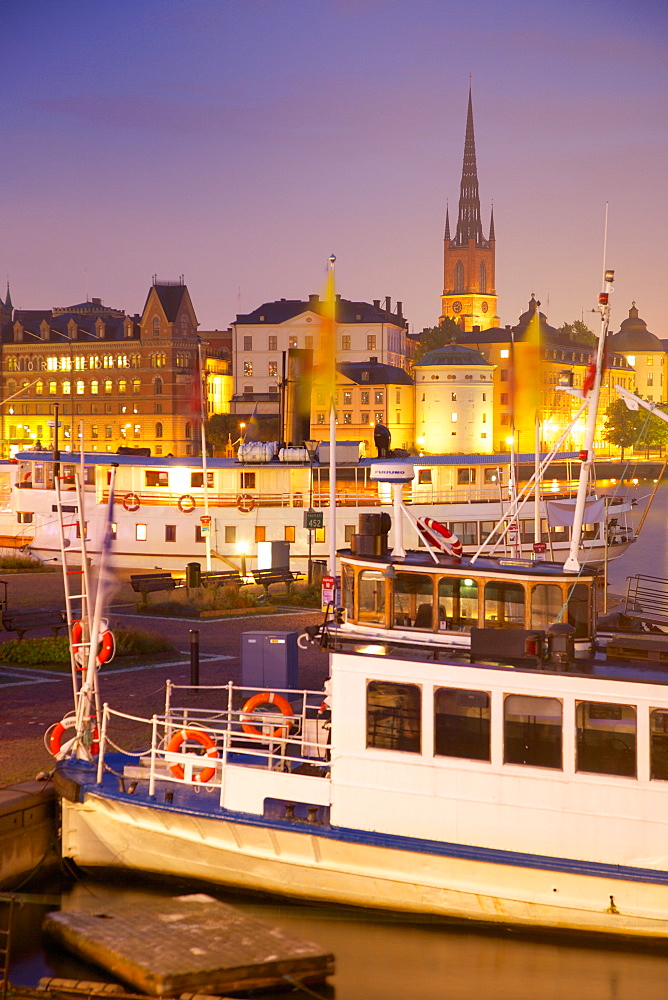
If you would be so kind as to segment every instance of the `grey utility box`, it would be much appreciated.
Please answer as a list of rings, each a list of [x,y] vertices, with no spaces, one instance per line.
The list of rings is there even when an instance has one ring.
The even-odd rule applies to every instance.
[[[241,683],[244,688],[298,689],[298,632],[267,632],[253,631],[243,633],[241,637]]]

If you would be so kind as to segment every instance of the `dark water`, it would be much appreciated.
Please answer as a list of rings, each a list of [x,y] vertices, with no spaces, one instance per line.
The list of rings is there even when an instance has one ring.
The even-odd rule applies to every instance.
[[[661,998],[668,996],[668,945],[638,952],[615,943],[603,948],[571,940],[522,937],[513,932],[483,933],[441,924],[415,922],[371,912],[352,912],[331,907],[306,906],[273,900],[260,902],[217,892],[217,897],[318,943],[336,955],[337,972],[331,981],[334,990],[314,992],[341,1000],[532,1000],[637,1000],[644,997]],[[21,950],[12,963],[11,982],[22,985],[34,984],[42,976],[56,975],[79,979],[105,979],[104,973],[81,963],[41,940],[42,907],[26,906],[22,915]],[[624,594],[627,576],[639,573],[668,578],[668,483],[660,487],[638,541],[624,557],[610,564],[609,591]],[[139,891],[149,900],[153,893],[200,891],[202,886],[143,886],[134,878],[131,889],[123,885],[85,881],[63,897],[63,906],[77,905],[82,898],[102,903],[111,896]],[[629,490],[638,500],[638,520],[653,484],[641,483]]]

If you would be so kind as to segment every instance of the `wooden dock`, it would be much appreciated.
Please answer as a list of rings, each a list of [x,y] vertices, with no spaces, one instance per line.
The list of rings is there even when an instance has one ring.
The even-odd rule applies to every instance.
[[[66,949],[108,970],[113,976],[141,992],[155,996],[178,997],[185,993],[210,994],[274,988],[279,985],[310,984],[322,982],[334,972],[334,957],[320,946],[297,938],[276,927],[244,914],[235,908],[199,894],[185,897],[159,899],[151,904],[127,902],[100,910],[67,910],[47,914],[44,930]]]

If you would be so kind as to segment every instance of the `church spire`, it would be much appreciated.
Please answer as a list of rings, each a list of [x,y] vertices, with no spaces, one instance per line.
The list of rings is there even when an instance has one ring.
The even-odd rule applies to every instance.
[[[451,238],[450,233],[449,210],[449,206],[446,202],[446,212],[445,229],[444,240],[449,241]]]
[[[10,292],[9,281],[7,281],[7,291],[6,295],[5,308],[9,310],[13,310],[13,306]]]
[[[489,233],[489,241],[495,241],[494,213],[493,212],[493,205],[492,203],[491,213]]]
[[[459,246],[467,246],[470,239],[474,239],[477,245],[484,245],[480,215],[480,205],[476,158],[472,102],[472,92],[470,86],[462,173],[460,189],[459,210],[455,242]]]

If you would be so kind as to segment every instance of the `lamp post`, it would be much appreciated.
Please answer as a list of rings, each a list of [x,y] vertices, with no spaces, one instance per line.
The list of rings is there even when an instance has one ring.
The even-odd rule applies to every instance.
[[[313,514],[313,465],[319,441],[313,440],[305,440],[303,443],[309,458],[309,506],[308,515]],[[309,524],[308,531],[308,585],[312,585],[313,579],[312,554],[312,529]]]

